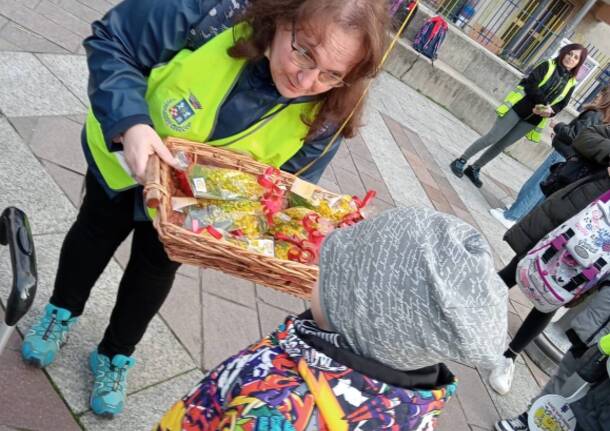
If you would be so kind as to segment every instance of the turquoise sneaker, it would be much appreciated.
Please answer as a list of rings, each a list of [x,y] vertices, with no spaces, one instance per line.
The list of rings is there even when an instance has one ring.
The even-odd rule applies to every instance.
[[[51,364],[54,360],[61,347],[67,342],[69,329],[77,322],[78,318],[71,317],[71,312],[65,309],[55,306],[51,304],[47,304],[42,318],[35,324],[31,328],[27,334],[22,345],[22,357],[24,361],[34,366],[42,368]]]
[[[94,375],[94,381],[93,388],[90,399],[90,406],[95,414],[109,418],[112,418],[123,410],[125,401],[126,391],[126,382],[128,370],[135,365],[135,359],[122,355],[115,355],[111,361],[109,357],[98,353],[97,349],[90,354],[89,361],[90,368]]]

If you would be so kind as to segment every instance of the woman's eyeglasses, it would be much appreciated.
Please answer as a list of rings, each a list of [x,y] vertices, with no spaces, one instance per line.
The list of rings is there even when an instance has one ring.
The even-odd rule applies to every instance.
[[[291,59],[294,64],[302,69],[311,70],[318,69],[319,73],[317,79],[321,84],[333,87],[339,87],[348,85],[339,74],[321,69],[310,55],[308,50],[298,45],[296,41],[296,33],[294,22],[292,26],[291,55]]]

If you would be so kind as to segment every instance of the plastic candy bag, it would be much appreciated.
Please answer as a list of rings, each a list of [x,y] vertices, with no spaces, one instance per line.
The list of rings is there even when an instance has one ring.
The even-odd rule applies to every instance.
[[[262,198],[266,190],[257,180],[256,176],[242,171],[205,165],[195,164],[188,169],[187,175],[189,183],[193,196],[197,198],[215,199],[222,200],[244,200],[257,201]]]
[[[211,226],[217,230],[232,233],[238,236],[243,236],[247,238],[260,238],[267,229],[262,203],[244,200],[236,201],[210,200],[201,200],[197,205],[191,206],[185,209],[186,217],[184,224],[185,228],[197,233],[206,227]]]
[[[310,183],[300,180],[296,180],[291,188],[288,200],[291,207],[299,206],[309,208],[315,211],[323,217],[339,227],[347,226],[361,220],[366,216],[363,210],[366,207],[376,194],[374,191],[368,191],[364,199],[360,200],[357,196],[339,195],[325,191]]]
[[[319,252],[322,242],[326,235],[332,231],[334,227],[331,222],[325,219],[313,210],[302,207],[290,207],[274,215],[270,231],[278,241],[276,243],[276,256],[280,258],[292,260],[304,263],[316,263],[319,258]]]

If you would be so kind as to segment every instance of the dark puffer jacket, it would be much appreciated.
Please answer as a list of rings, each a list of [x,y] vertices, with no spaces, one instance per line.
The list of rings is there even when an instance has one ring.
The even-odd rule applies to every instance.
[[[556,192],[550,196],[506,232],[503,239],[508,243],[518,256],[522,256],[530,250],[549,232],[579,212],[595,199],[605,192],[610,189],[610,178],[605,171],[598,174],[584,178],[569,186]]]
[[[583,159],[601,166],[602,167],[608,167],[610,164],[610,125],[596,125],[585,129],[578,135],[573,144],[573,148]]]
[[[606,379],[604,382],[591,389],[584,398],[571,405],[573,411],[578,423],[576,431],[610,431],[610,379]]]
[[[603,116],[599,111],[593,110],[587,110],[582,112],[579,116],[567,124],[562,122],[557,124],[554,128],[555,136],[552,141],[552,146],[566,159],[570,159],[570,158],[578,155],[572,147],[572,145],[575,139],[580,133],[582,131],[588,127],[602,123]]]
[[[579,212],[595,199],[610,188],[610,178],[606,169],[601,169],[599,173],[583,178],[575,183],[556,192],[550,196],[506,232],[504,238],[518,256],[524,255],[546,234]],[[605,168],[610,164],[610,125],[596,125],[583,130],[574,141],[573,148],[580,156]]]

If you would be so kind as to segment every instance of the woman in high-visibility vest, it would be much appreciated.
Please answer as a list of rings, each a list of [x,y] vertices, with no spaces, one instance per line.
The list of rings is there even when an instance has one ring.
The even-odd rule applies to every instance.
[[[63,242],[54,290],[41,318],[35,323],[23,342],[22,357],[28,362],[43,368],[53,362],[69,331],[83,311],[92,287],[121,243],[133,231],[130,257],[120,283],[117,298],[104,337],[88,358],[95,379],[89,405],[95,414],[112,417],[124,409],[127,371],[136,363],[131,355],[170,291],[179,264],[169,259],[143,207],[142,185],[149,156],[155,153],[172,167],[178,164],[161,139],[171,135],[251,154],[255,159],[315,181],[338,148],[333,137],[343,124],[339,137],[352,137],[358,126],[363,107],[357,105],[370,79],[376,74],[387,44],[388,11],[385,2],[366,0],[124,0],[92,25],[93,35],[84,41],[90,75],[89,83],[90,111],[86,121],[82,144],[88,164],[86,194],[77,219]]]
[[[466,175],[479,189],[483,184],[480,178],[480,169],[511,145],[524,136],[534,142],[539,142],[542,136],[542,132],[549,120],[563,109],[568,103],[576,84],[576,77],[588,54],[587,49],[579,44],[570,44],[561,48],[557,57],[541,63],[508,94],[501,105],[496,110],[498,117],[491,130],[468,147],[461,156],[450,164],[451,171],[460,178]],[[477,161],[466,167],[467,161],[477,153],[487,148]]]
[[[588,174],[589,170],[583,168],[588,162],[582,161],[577,152],[572,148],[572,144],[581,131],[591,126],[604,123],[610,125],[610,85],[602,88],[592,102],[581,106],[581,113],[569,123],[550,124],[554,131],[552,142],[554,149],[532,174],[520,189],[516,198],[510,207],[505,210],[501,208],[493,208],[488,212],[508,229],[544,200],[545,196],[551,193],[543,192],[540,186],[550,178],[550,169],[554,165],[567,160],[569,164],[570,175],[556,182],[557,189],[567,185]]]

